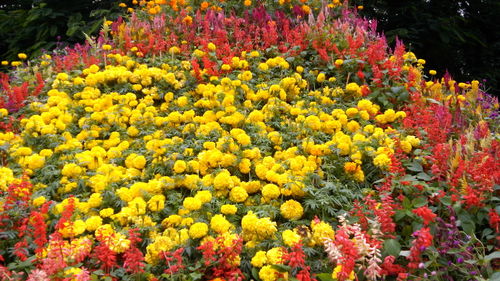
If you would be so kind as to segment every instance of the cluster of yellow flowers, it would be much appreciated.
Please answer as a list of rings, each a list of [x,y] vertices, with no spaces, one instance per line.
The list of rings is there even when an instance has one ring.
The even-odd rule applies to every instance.
[[[94,64],[79,73],[59,73],[53,81],[45,99],[29,104],[30,114],[21,120],[22,132],[19,136],[9,133],[0,133],[0,145],[6,146],[13,162],[29,174],[36,185],[34,204],[39,206],[49,198],[58,202],[52,212],[59,215],[68,205],[71,194],[77,211],[74,221],[66,222],[60,232],[62,236],[77,241],[92,234],[118,253],[125,251],[131,243],[121,231],[132,226],[149,229],[150,244],[146,248],[146,261],[151,264],[157,263],[163,251],[168,251],[194,240],[200,243],[228,233],[241,236],[247,248],[254,249],[263,241],[279,239],[287,246],[292,246],[302,241],[312,247],[321,247],[323,240],[335,236],[332,226],[325,222],[313,221],[309,224],[302,219],[306,211],[300,200],[307,195],[306,180],[312,173],[324,177],[323,164],[333,155],[336,162],[327,164],[342,167],[345,174],[337,176],[349,180],[364,181],[363,165],[372,165],[385,169],[391,164],[390,157],[398,143],[406,154],[419,145],[419,138],[401,135],[391,128],[391,123],[405,117],[404,113],[389,109],[380,114],[380,107],[369,100],[360,98],[360,85],[353,82],[338,87],[334,77],[327,78],[313,72],[315,81],[307,80],[305,68],[300,66],[293,70],[283,57],[263,59],[258,51],[245,53],[220,66],[227,74],[220,77],[203,75],[207,82],[193,83],[194,72],[189,61],[176,60],[174,49],[170,61],[152,67],[121,54],[108,55],[110,64],[102,68]],[[272,265],[279,263],[279,247],[266,251],[258,250],[251,264],[260,267],[261,280],[275,280]],[[14,167],[1,167],[0,172],[0,189],[4,190],[16,178]],[[346,97],[355,99],[350,108],[336,102]],[[304,228],[283,229],[282,222],[291,222]],[[262,211],[266,206],[276,211]],[[321,87],[312,87],[312,83],[320,83]]]

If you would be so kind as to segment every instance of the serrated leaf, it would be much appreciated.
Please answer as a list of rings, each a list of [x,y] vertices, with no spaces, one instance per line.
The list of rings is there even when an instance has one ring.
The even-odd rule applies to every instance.
[[[384,242],[384,248],[387,254],[392,256],[397,257],[400,255],[401,250],[401,246],[399,242],[395,239],[389,239]]]
[[[423,172],[423,168],[421,164],[415,161],[411,162],[407,167],[408,170],[415,172]]]

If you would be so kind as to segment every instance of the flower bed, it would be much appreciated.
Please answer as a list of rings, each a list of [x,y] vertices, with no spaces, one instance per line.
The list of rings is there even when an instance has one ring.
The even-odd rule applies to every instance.
[[[142,1],[128,10],[131,14],[114,22],[105,22],[99,38],[89,38],[86,45],[67,48],[18,65],[7,75],[0,76],[3,97],[0,101],[0,197],[0,272],[3,278],[37,280],[426,280],[487,280],[498,267],[500,148],[498,129],[498,102],[481,90],[479,82],[458,83],[446,75],[441,79],[424,71],[425,61],[406,51],[402,42],[391,50],[372,22],[358,17],[355,10],[336,1],[324,6],[283,2],[262,6],[247,0],[242,6],[233,2],[201,3]]]

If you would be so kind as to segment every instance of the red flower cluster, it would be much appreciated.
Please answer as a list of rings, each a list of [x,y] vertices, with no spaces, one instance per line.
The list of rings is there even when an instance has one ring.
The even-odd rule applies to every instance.
[[[407,258],[410,262],[408,265],[409,268],[414,269],[418,268],[419,265],[422,260],[422,254],[426,248],[432,245],[433,237],[430,232],[430,228],[426,227],[416,231],[413,235],[416,239],[412,242],[412,246],[410,249],[410,254]]]
[[[411,211],[415,214],[422,218],[424,222],[424,225],[428,225],[430,222],[434,222],[436,217],[436,213],[435,215],[427,206],[422,206]]]
[[[312,278],[310,271],[310,267],[306,265],[305,260],[306,256],[303,250],[303,246],[299,243],[292,247],[291,251],[285,251],[282,257],[283,262],[288,265],[292,268],[292,272],[299,270],[295,277],[298,281],[317,281],[313,276]]]

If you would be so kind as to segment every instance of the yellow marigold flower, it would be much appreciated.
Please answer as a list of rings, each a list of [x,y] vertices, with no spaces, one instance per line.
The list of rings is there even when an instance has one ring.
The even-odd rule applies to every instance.
[[[432,75],[436,75],[437,73],[437,71],[435,70],[429,70],[429,74]]]
[[[241,76],[238,76],[242,78],[238,78],[244,81],[250,81],[253,77],[253,76],[252,72],[248,71],[243,71],[245,72],[241,73]]]
[[[32,154],[32,149],[28,147],[21,147],[16,150],[15,154],[19,156],[27,156]]]
[[[325,81],[326,77],[324,73],[319,73],[316,79],[317,81],[317,82],[321,83]]]
[[[19,59],[23,60],[27,59],[27,55],[24,53],[20,53],[17,55]]]
[[[405,140],[404,140],[400,142],[400,146],[402,150],[406,153],[410,153],[412,149],[412,146],[410,142]]]
[[[372,102],[366,99],[361,99],[363,100],[358,101],[357,106],[359,110],[364,110],[368,111],[372,108],[373,104]]]
[[[175,173],[180,174],[178,173],[182,173],[186,170],[187,166],[186,162],[182,160],[177,160],[174,164],[174,165],[173,169]]]
[[[64,73],[58,73],[56,77],[56,79],[63,81],[67,81],[69,77],[68,74]]]
[[[210,43],[207,44],[207,48],[211,51],[212,51],[212,52],[216,50],[216,45],[210,42]]]
[[[237,210],[237,207],[233,205],[229,204],[226,204],[221,206],[221,213],[227,215],[232,215],[236,214]]]
[[[398,111],[397,113],[396,111],[395,117],[396,119],[400,118],[402,119],[406,118],[407,114],[406,116],[406,112],[402,111]]]
[[[247,7],[251,5],[252,3],[252,1],[250,0],[244,0],[244,6],[248,6]]]
[[[102,225],[102,218],[99,216],[92,216],[86,220],[85,223],[87,231],[95,231],[98,227]]]
[[[139,169],[139,170],[144,168],[146,164],[146,158],[144,156],[140,155],[139,155],[132,160],[132,164],[134,168]]]
[[[292,220],[297,220],[301,218],[303,214],[303,209],[302,205],[298,202],[294,200],[288,200],[281,205],[280,210],[282,216],[287,219]]]
[[[262,189],[262,194],[265,199],[269,200],[278,198],[280,195],[280,191],[279,187],[274,184],[266,184]]]
[[[391,163],[391,160],[388,155],[387,155],[383,153],[378,155],[377,155],[373,160],[374,165],[383,169],[387,168]]]
[[[4,60],[5,61],[1,61],[1,65],[5,66],[9,65],[9,62]]]
[[[412,147],[418,147],[420,144],[420,140],[414,136],[408,136],[404,139],[410,143]]]
[[[198,239],[204,237],[208,232],[208,225],[204,223],[200,222],[199,222],[191,225],[189,229],[189,236],[193,239]]]
[[[317,117],[319,116],[314,115],[311,115],[307,116],[304,122],[306,126],[307,126],[313,130],[318,131],[316,130],[320,130],[321,126],[321,120]]]
[[[330,224],[326,223],[327,222],[313,220],[311,223],[311,228],[313,233],[312,236],[312,242],[316,245],[322,245],[324,241],[325,238],[333,239],[335,234],[335,232]]]
[[[22,62],[20,61],[12,61],[11,64],[11,66],[16,67],[22,65]]]
[[[150,199],[147,203],[148,207],[151,211],[160,211],[164,209],[165,197],[166,196],[159,194],[161,195],[155,195],[152,197]]]
[[[103,50],[107,51],[112,49],[112,46],[108,44],[104,44],[102,47]]]
[[[138,128],[134,126],[130,126],[127,130],[127,134],[131,137],[134,137],[138,135],[139,133],[139,132]]]
[[[239,203],[243,202],[248,198],[248,194],[244,188],[240,186],[235,186],[237,187],[232,188],[230,193],[230,197],[229,197],[231,201]]]
[[[104,218],[112,216],[114,213],[114,212],[113,208],[106,208],[104,209],[103,209],[99,211],[99,215]]]
[[[251,163],[250,159],[246,158],[243,158],[238,165],[239,171],[245,174],[246,174],[250,173],[251,169]]]
[[[265,251],[258,251],[251,260],[251,262],[252,266],[256,267],[260,267],[264,266],[267,262],[267,256]]]
[[[65,164],[61,172],[62,175],[70,178],[75,177],[76,177],[82,173],[82,168],[79,166],[73,163],[68,163],[70,164]]]
[[[202,203],[198,198],[190,197],[186,197],[183,202],[183,207],[186,209],[192,211],[201,209]]]
[[[360,93],[360,88],[358,84],[354,82],[350,82],[352,83],[347,84],[345,89],[347,90],[345,91],[352,93],[356,93],[356,94]]]
[[[293,230],[288,229],[284,231],[283,230],[282,237],[284,244],[290,247],[292,247],[299,243],[301,240],[301,236]]]
[[[338,68],[340,66],[343,65],[344,61],[341,59],[336,59],[334,63]]]
[[[269,65],[266,63],[260,63],[258,67],[261,71],[268,71],[269,69]]]
[[[95,208],[101,205],[102,201],[102,197],[100,193],[93,193],[88,200],[88,203],[91,208]]]
[[[279,276],[280,276],[280,272],[272,267],[271,265],[266,265],[261,268],[259,272],[259,278],[263,281],[274,281],[278,280]],[[285,276],[288,276],[288,273],[284,273]],[[286,277],[285,280],[287,279]]]
[[[171,47],[169,49],[169,53],[172,55],[180,53],[180,48],[176,46]]]
[[[174,215],[176,214],[172,215],[171,215],[163,220],[162,223],[162,225],[167,226],[176,226],[180,225],[182,221],[182,217],[179,215]]]
[[[212,216],[210,223],[210,228],[212,229],[216,232],[220,234],[222,234],[228,232],[232,225],[229,221],[227,221],[225,217],[223,215],[219,214]]]
[[[386,122],[393,122],[396,118],[396,112],[392,109],[387,109],[384,113],[384,118]]]
[[[281,247],[275,247],[267,251],[266,255],[267,257],[267,262],[270,264],[280,264],[282,261],[283,251]]]
[[[358,114],[358,112],[359,112],[357,108],[348,108],[345,113],[346,113],[346,115],[350,118],[351,118]]]
[[[45,163],[45,157],[41,156],[38,154],[34,154],[30,156],[28,156],[26,157],[27,167],[32,170],[34,170],[39,169],[43,167]]]
[[[232,187],[233,185],[233,183],[230,177],[231,177],[230,172],[226,170],[222,170],[213,180],[213,184],[215,189],[219,190]]]
[[[352,162],[346,162],[344,165],[344,171],[347,173],[352,173],[356,172],[356,171],[358,167],[358,165],[356,163]]]
[[[210,202],[212,199],[212,193],[208,190],[202,190],[197,192],[194,198],[196,198],[202,202],[203,203],[201,204]]]
[[[38,207],[42,205],[46,202],[46,198],[44,196],[40,196],[36,198],[33,201],[33,206]]]

